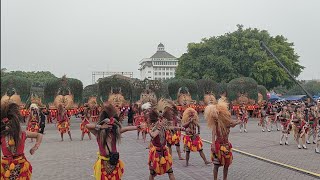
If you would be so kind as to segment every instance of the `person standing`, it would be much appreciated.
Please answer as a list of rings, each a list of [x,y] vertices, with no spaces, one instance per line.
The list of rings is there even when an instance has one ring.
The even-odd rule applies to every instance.
[[[182,121],[182,125],[186,130],[186,134],[183,138],[184,148],[186,151],[186,166],[190,165],[189,164],[190,154],[191,150],[192,152],[196,152],[198,151],[205,164],[210,164],[209,160],[208,162],[203,151],[203,144],[202,140],[200,136],[200,131],[199,118],[197,112],[192,108],[188,108],[184,111]]]
[[[48,110],[45,108],[40,108],[40,121],[39,125],[40,123],[39,133],[44,134],[44,133],[46,118],[49,114]]]
[[[295,140],[298,146],[298,149],[301,149],[301,143],[303,148],[303,149],[307,149],[306,144],[306,136],[308,133],[308,125],[304,120],[304,116],[302,110],[301,112],[301,107],[296,107],[295,114],[294,112],[292,123],[293,121],[293,131]],[[300,144],[300,140],[301,138],[301,142]]]
[[[233,121],[231,118],[231,114],[228,108],[228,103],[223,100],[219,100],[216,105],[210,105],[206,107],[204,115],[207,122],[209,128],[212,129],[211,159],[213,161],[214,167],[213,172],[215,180],[219,179],[218,178],[218,170],[220,166],[223,166],[223,179],[226,180],[228,173],[228,169],[231,164],[233,159],[232,150],[232,145],[228,139],[230,131],[230,128],[242,123],[242,121],[238,119],[238,121]]]
[[[58,110],[57,118],[58,128],[59,131],[61,136],[61,141],[63,141],[63,135],[64,133],[68,133],[69,136],[71,141],[72,141],[71,133],[70,130],[70,126],[69,117],[65,109],[62,105],[63,104],[60,104]]]
[[[87,107],[84,111],[84,113],[81,124],[80,125],[80,129],[82,133],[81,136],[81,140],[83,141],[85,133],[86,135],[87,133],[90,141],[91,139],[91,134],[90,132],[86,127],[87,124],[90,124],[89,120],[90,118],[90,113],[88,108]],[[95,122],[97,121],[92,121]]]
[[[313,104],[312,106],[311,104],[310,109],[308,113],[308,114],[307,118],[309,119],[306,119],[309,125],[310,129],[310,130],[307,136],[307,140],[306,143],[309,144],[310,144],[310,140],[309,142],[311,136],[313,136],[313,144],[316,144],[317,142],[317,133],[318,135],[317,130],[318,132],[317,125],[317,115],[318,117],[317,113],[316,108]]]
[[[283,139],[285,136],[285,145],[289,145],[288,142],[288,135],[289,135],[292,128],[291,123],[290,125],[291,121],[291,117],[290,113],[287,108],[285,105],[280,113],[279,117],[281,126],[282,128],[282,134],[280,140],[280,145],[283,145]]]
[[[132,126],[122,127],[118,117],[116,109],[110,103],[106,103],[103,110],[102,110],[100,115],[99,120],[96,124],[86,124],[86,127],[96,138],[99,150],[98,154],[98,158],[94,166],[94,178],[97,180],[120,180],[124,172],[124,163],[119,158],[119,153],[117,145],[120,141],[122,133],[129,131],[133,131],[142,128],[139,126]]]
[[[131,104],[128,111],[128,126],[132,126],[133,124],[134,111],[133,108],[132,104]]]

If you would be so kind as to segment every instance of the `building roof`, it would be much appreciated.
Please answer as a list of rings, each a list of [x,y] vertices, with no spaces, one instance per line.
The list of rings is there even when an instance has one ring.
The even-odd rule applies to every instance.
[[[153,58],[177,58],[167,52],[165,51],[158,51],[152,56],[150,57]]]
[[[157,46],[159,47],[163,47],[165,46],[161,43]]]

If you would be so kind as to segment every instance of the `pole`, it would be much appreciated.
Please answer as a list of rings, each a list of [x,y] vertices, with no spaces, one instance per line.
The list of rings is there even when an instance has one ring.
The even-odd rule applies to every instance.
[[[271,55],[277,62],[287,73],[297,85],[301,87],[301,88],[311,100],[313,103],[314,101],[314,100],[311,94],[300,84],[290,72],[282,63],[274,54],[266,45],[262,40],[260,43],[260,44],[263,48],[271,54]]]

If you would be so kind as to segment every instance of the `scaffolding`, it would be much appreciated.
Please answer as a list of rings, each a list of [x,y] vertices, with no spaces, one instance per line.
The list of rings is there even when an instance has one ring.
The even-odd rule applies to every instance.
[[[96,77],[100,77],[98,79],[114,75],[120,75],[125,76],[131,78],[133,78],[133,72],[118,72],[102,71],[96,71],[92,72],[92,84],[95,84],[96,82]]]

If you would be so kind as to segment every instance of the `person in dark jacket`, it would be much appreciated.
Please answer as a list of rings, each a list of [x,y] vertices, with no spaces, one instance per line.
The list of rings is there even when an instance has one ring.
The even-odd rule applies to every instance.
[[[40,111],[40,124],[39,122],[40,126],[39,133],[43,134],[44,132],[45,124],[46,120],[46,116],[50,114],[49,113],[47,109],[45,108],[41,108]]]
[[[133,119],[135,112],[134,112],[132,104],[131,104],[128,111],[128,124],[129,126],[133,125]]]

